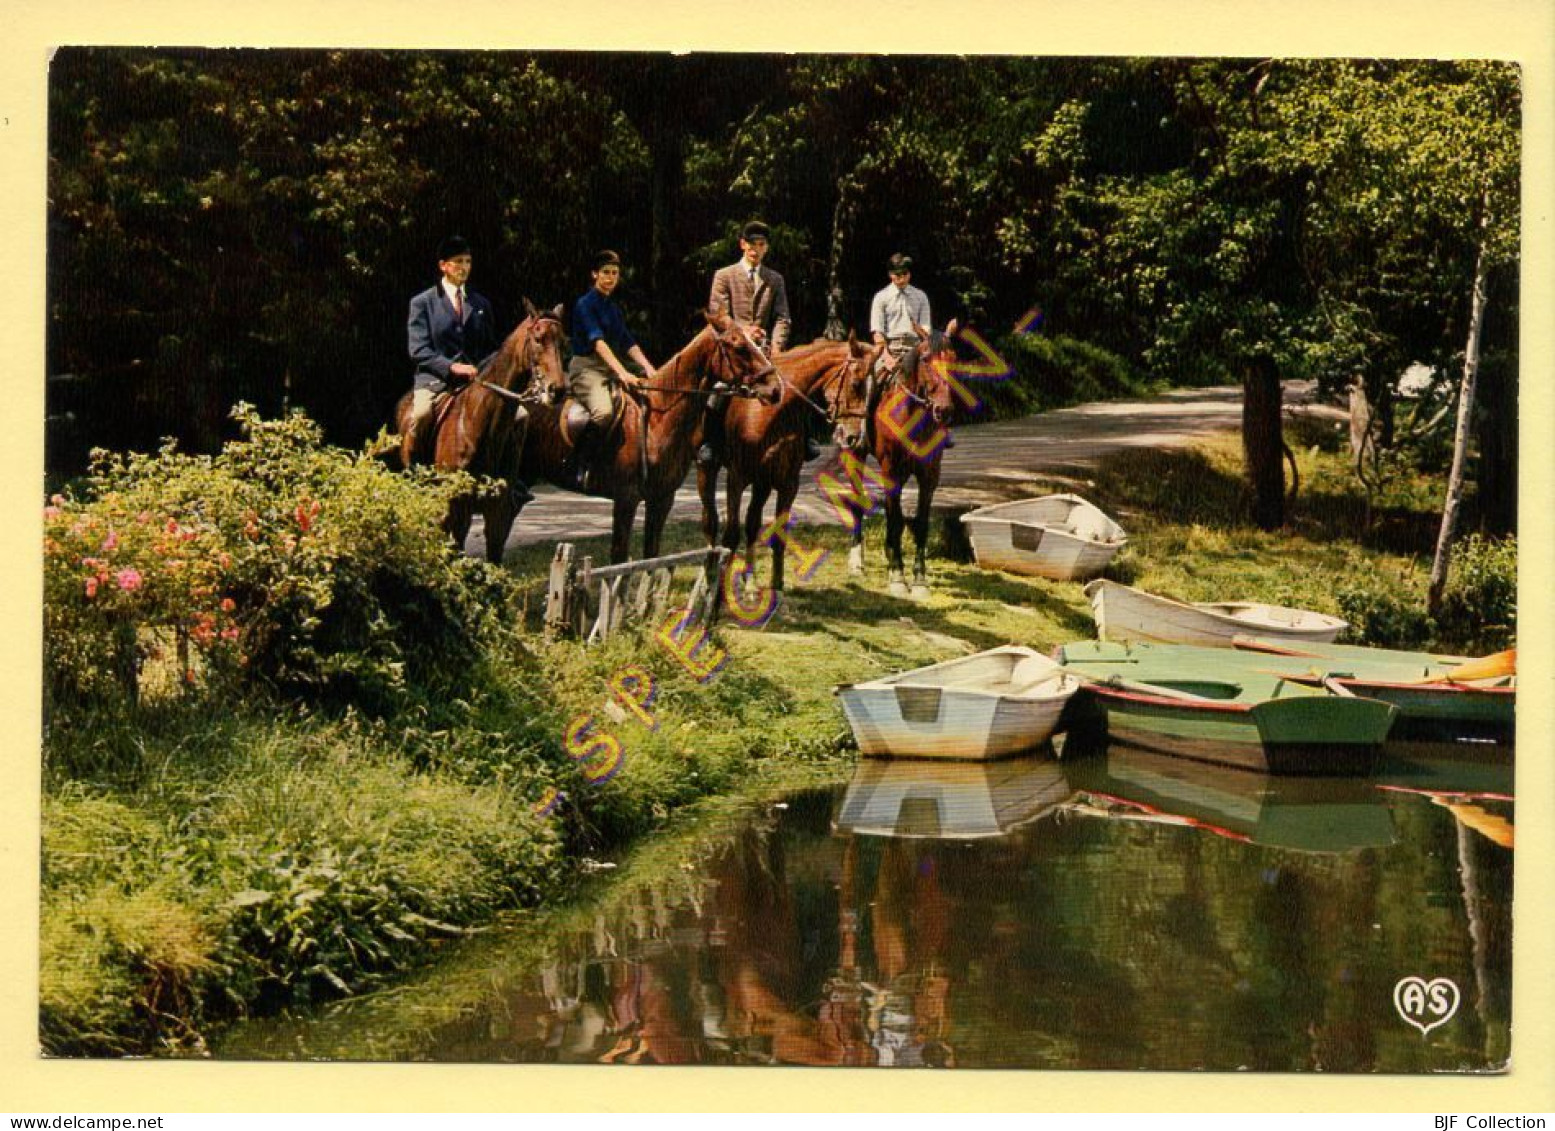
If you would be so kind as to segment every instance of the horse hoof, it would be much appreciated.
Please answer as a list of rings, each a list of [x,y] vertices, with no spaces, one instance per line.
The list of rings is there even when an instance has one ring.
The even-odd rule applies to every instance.
[[[864,572],[863,552],[861,546],[850,547],[848,559],[848,571],[851,576],[861,576]]]
[[[930,589],[928,585],[924,583],[915,583],[911,586],[910,595],[914,600],[926,600],[930,595]]]

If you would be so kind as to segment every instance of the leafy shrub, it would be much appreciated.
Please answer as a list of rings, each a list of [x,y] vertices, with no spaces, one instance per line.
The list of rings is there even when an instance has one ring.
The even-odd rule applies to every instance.
[[[1423,597],[1415,592],[1359,586],[1341,588],[1336,594],[1340,615],[1351,624],[1350,636],[1360,642],[1375,646],[1410,650],[1426,646],[1436,636],[1436,624],[1426,611]]]
[[[1437,618],[1441,636],[1456,649],[1473,654],[1493,652],[1509,647],[1515,639],[1517,603],[1517,543],[1515,538],[1493,539],[1471,534],[1454,547],[1447,584]]]
[[[398,476],[370,455],[324,447],[318,427],[301,414],[266,422],[242,405],[234,412],[246,435],[214,457],[185,456],[168,446],[154,456],[98,453],[82,499],[55,496],[45,511],[45,666],[53,700],[134,701],[147,661],[177,662],[176,682],[268,686],[308,700],[353,701],[378,710],[398,699],[408,679],[444,683],[470,662],[500,625],[512,593],[508,576],[455,552],[437,530],[451,497],[474,486],[467,476]]]

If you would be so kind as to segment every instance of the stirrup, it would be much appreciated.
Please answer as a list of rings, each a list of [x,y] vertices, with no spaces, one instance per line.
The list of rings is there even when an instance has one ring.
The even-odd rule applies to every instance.
[[[699,447],[696,456],[696,463],[704,468],[717,466],[720,462],[712,445],[705,443]]]

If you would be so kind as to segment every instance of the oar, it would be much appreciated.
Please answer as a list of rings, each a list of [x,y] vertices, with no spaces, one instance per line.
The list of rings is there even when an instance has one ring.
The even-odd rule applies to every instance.
[[[1464,682],[1494,678],[1516,674],[1516,648],[1463,662],[1438,675],[1419,678],[1408,682],[1418,684],[1427,684],[1443,682]]]
[[[1127,680],[1115,675],[1099,676],[1083,672],[1064,666],[1061,670],[1071,673],[1086,683],[1132,693],[1188,702],[1220,702],[1209,697],[1158,685]]]

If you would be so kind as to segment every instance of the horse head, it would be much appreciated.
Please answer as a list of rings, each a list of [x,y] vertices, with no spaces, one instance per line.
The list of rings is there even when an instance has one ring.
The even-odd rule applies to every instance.
[[[561,348],[564,336],[562,321],[563,308],[560,304],[548,311],[540,310],[526,297],[524,302],[529,328],[525,355],[518,361],[521,367],[528,370],[531,376],[531,387],[550,403],[558,403],[565,395],[567,387],[565,373],[561,358]]]
[[[958,329],[958,320],[952,319],[943,332],[915,325],[914,329],[920,339],[918,346],[905,354],[898,370],[898,379],[907,393],[927,411],[936,427],[944,427],[954,414],[955,402],[947,371],[957,361],[952,341]]]
[[[771,360],[756,342],[749,327],[720,312],[708,312],[704,314],[715,339],[715,351],[711,371],[715,379],[735,388],[749,390],[766,405],[776,405],[781,398],[783,390],[781,381]]]
[[[884,349],[883,345],[863,346],[850,331],[849,340],[849,356],[835,381],[835,392],[829,393],[830,417],[834,424],[834,439],[843,449],[857,452],[863,445],[867,432],[867,420],[874,398],[876,365]]]

